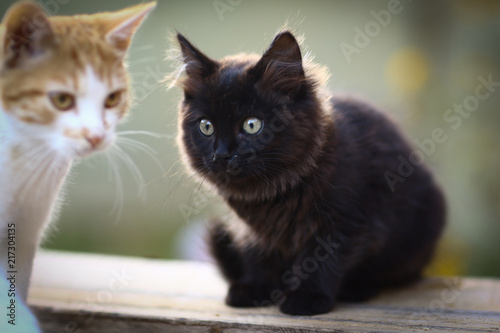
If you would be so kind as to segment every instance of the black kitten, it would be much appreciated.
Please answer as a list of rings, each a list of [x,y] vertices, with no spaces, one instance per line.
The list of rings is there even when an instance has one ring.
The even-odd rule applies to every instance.
[[[179,110],[180,127],[179,140],[187,164],[199,175],[214,185],[239,218],[227,224],[220,222],[211,228],[210,239],[212,252],[230,286],[226,301],[229,305],[241,307],[277,304],[285,314],[309,315],[330,312],[336,300],[359,301],[367,299],[386,287],[399,286],[415,281],[431,258],[445,221],[445,205],[443,195],[429,171],[412,152],[412,148],[392,122],[372,106],[353,98],[322,95],[319,70],[302,59],[298,43],[289,31],[276,36],[272,44],[262,57],[251,55],[237,55],[217,61],[210,59],[193,46],[181,34],[177,35],[187,75],[182,82],[184,97]]]

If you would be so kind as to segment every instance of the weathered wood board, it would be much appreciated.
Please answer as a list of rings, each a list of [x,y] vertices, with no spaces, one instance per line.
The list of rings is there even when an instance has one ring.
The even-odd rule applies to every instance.
[[[500,281],[490,279],[438,278],[426,279],[408,289],[388,292],[369,302],[360,304],[341,304],[331,313],[309,317],[294,317],[281,314],[276,307],[237,309],[226,306],[223,301],[227,286],[212,265],[205,263],[155,260],[123,257],[54,252],[40,252],[36,259],[29,298],[29,302],[35,309],[46,333],[93,332],[149,332],[315,332],[500,332]]]

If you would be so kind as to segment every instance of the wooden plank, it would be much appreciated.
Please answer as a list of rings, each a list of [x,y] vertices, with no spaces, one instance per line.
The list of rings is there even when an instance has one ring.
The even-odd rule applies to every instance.
[[[205,263],[153,260],[123,257],[53,252],[41,252],[36,259],[29,302],[36,310],[45,332],[222,332],[402,332],[500,332],[500,281],[487,279],[437,278],[427,279],[408,289],[388,292],[369,302],[358,304],[341,304],[331,313],[309,317],[294,317],[281,314],[276,307],[241,309],[226,307],[223,301],[227,286],[212,265]]]

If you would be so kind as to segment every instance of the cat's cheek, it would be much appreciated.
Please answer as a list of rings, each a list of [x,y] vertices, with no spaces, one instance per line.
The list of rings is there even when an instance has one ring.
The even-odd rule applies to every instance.
[[[69,139],[60,133],[54,132],[55,133],[48,134],[43,137],[43,139],[53,152],[54,152],[61,156],[73,157],[74,149],[72,149],[72,145]]]
[[[76,157],[82,143],[82,138],[81,131],[79,128],[77,120],[71,118],[75,118],[68,114],[63,114],[58,117],[52,128],[52,133],[46,140],[51,149],[60,155],[63,155],[71,158]]]
[[[55,121],[56,115],[57,113],[52,111],[50,107],[40,104],[35,107],[36,103],[28,101],[23,101],[16,105],[11,105],[3,110],[10,116],[27,125],[39,125],[48,126]]]
[[[113,112],[106,112],[104,121],[103,126],[106,130],[114,130],[118,123],[123,119],[124,115],[123,113],[117,114],[119,113]]]
[[[113,145],[116,139],[116,135],[114,131],[110,132],[105,133],[102,143],[98,146],[96,150],[99,151],[105,150],[106,149]]]

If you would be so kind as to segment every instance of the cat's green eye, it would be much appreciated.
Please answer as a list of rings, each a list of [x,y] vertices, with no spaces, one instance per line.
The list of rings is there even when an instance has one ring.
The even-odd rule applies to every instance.
[[[206,119],[202,119],[200,122],[199,127],[202,134],[206,136],[211,136],[214,132],[214,127],[210,121]]]
[[[251,134],[255,134],[259,133],[262,128],[262,122],[260,119],[253,117],[246,119],[244,123],[243,124],[243,129],[246,133]]]
[[[61,111],[67,111],[71,109],[75,106],[75,100],[74,96],[68,93],[60,92],[52,92],[54,93],[49,93],[49,96],[50,100],[54,107]]]
[[[122,92],[121,91],[117,91],[108,95],[107,99],[106,97],[105,106],[107,108],[113,108],[117,106],[121,101]]]

